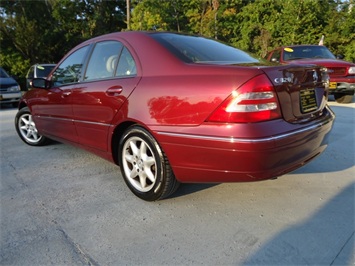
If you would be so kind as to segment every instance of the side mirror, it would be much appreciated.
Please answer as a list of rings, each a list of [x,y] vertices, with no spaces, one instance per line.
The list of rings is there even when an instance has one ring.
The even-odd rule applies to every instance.
[[[42,89],[46,89],[50,88],[50,82],[47,80],[43,78],[36,78],[32,79],[32,87],[35,88]]]
[[[344,55],[340,54],[339,53],[336,57],[338,59],[342,59],[340,60],[344,59]]]
[[[271,62],[280,62],[276,59],[278,58],[273,58],[272,57]]]

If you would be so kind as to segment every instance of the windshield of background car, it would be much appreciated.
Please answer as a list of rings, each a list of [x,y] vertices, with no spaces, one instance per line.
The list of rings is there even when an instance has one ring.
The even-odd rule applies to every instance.
[[[51,71],[54,67],[55,66],[48,66],[38,65],[37,68],[37,77],[47,77]]]
[[[0,78],[9,78],[9,76],[6,71],[1,68],[0,69]]]
[[[196,36],[189,36],[171,33],[155,33],[150,36],[160,43],[172,53],[183,61],[189,63],[227,64],[251,64],[260,63],[260,61],[245,52],[214,40]]]
[[[316,58],[331,59],[335,59],[335,57],[326,47],[322,46],[302,46],[298,47],[285,47],[284,50],[284,59],[285,61],[290,60],[302,59],[307,58]]]

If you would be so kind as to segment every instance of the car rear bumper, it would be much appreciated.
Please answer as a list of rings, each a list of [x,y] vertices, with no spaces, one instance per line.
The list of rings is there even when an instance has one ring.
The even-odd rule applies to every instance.
[[[268,132],[257,132],[259,125],[223,125],[204,125],[191,130],[191,128],[180,128],[176,132],[158,130],[153,133],[158,140],[172,165],[175,176],[181,182],[233,182],[254,181],[274,178],[294,170],[310,161],[324,151],[327,145],[327,137],[332,127],[335,116],[328,107],[326,114],[316,123],[306,126],[292,125],[283,121],[270,121],[270,126]],[[236,137],[223,135],[208,134],[212,132],[236,132],[250,135],[251,137],[240,136]],[[197,134],[202,129],[206,134]]]

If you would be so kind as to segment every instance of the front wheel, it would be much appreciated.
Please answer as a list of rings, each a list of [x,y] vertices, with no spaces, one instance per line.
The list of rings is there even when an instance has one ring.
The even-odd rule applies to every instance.
[[[138,126],[133,126],[128,128],[120,141],[118,158],[122,174],[127,185],[134,194],[140,198],[147,201],[156,201],[167,197],[174,193],[179,186],[179,182],[176,180],[166,156],[153,136],[146,130]]]
[[[27,144],[33,146],[42,146],[46,144],[47,144],[48,140],[47,138],[39,134],[37,129],[35,123],[32,118],[32,115],[28,107],[23,107],[25,108],[20,109],[16,115],[15,120],[15,127],[18,134],[21,139]]]

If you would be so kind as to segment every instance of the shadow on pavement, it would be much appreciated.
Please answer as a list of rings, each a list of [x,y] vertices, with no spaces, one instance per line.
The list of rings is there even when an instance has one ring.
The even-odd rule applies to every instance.
[[[242,265],[353,265],[355,261],[354,236],[355,215],[354,202],[354,193],[355,183],[352,183],[327,203],[311,217],[300,224],[292,225],[288,228],[274,237],[265,244],[255,253],[250,256]]]
[[[6,104],[0,104],[0,110],[15,110],[18,108],[13,106],[14,105]]]
[[[170,195],[169,199],[176,198],[187,195],[191,194],[211,188],[215,186],[217,186],[221,183],[200,183],[202,184],[196,183],[189,183],[183,184],[185,183],[181,184],[180,185],[180,186],[176,192],[171,196]]]

